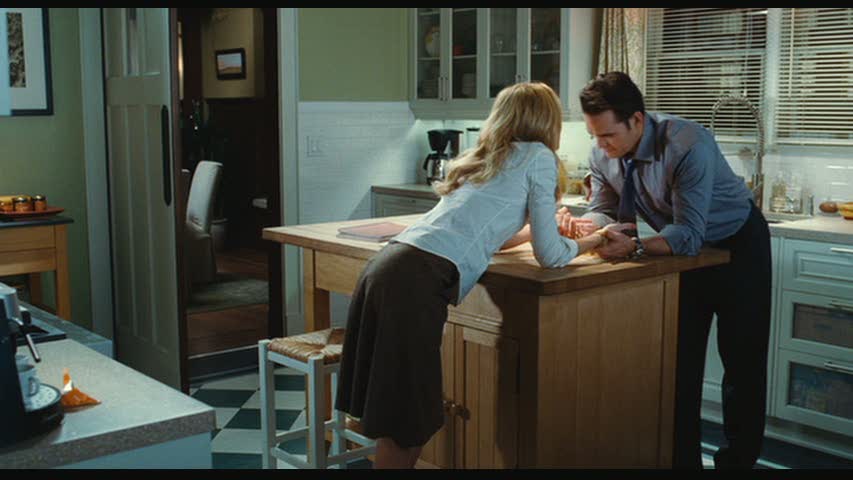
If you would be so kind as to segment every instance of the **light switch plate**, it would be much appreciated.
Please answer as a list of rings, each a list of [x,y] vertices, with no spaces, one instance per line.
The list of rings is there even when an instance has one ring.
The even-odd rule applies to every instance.
[[[307,156],[319,156],[323,155],[321,143],[321,138],[316,136],[307,136]]]

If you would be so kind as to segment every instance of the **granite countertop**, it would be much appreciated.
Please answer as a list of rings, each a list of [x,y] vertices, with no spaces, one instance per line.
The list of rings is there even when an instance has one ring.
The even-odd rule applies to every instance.
[[[112,358],[112,342],[108,339],[89,330],[71,322],[60,318],[48,312],[23,301],[19,301],[20,305],[30,311],[32,315],[34,324],[40,321],[44,322],[53,327],[64,332],[68,338],[99,351]],[[109,350],[107,353],[102,350]]]
[[[43,360],[36,364],[38,376],[42,382],[61,389],[63,367],[68,367],[72,380],[80,390],[99,400],[100,404],[66,412],[62,424],[49,433],[0,449],[0,468],[50,468],[209,432],[215,428],[215,414],[213,408],[139,372],[108,358],[73,340],[68,339],[37,344]]]
[[[792,221],[788,221],[776,224],[769,224],[771,235],[786,238],[853,245],[853,221],[846,220],[840,215],[830,215],[818,214],[813,217]]]
[[[422,184],[398,184],[394,185],[373,185],[371,189],[373,192],[412,197],[432,199],[437,199],[439,198],[430,185]]]
[[[838,214],[832,215],[826,215],[819,213],[812,217],[806,216],[787,216],[768,212],[764,215],[774,219],[778,217],[782,222],[769,224],[771,236],[849,245],[853,245],[853,221],[846,220]],[[399,184],[395,185],[376,185],[371,188],[375,192],[434,199],[438,198],[429,186],[420,184]],[[585,213],[588,205],[582,195],[565,195],[561,204],[568,206],[573,215],[581,215]]]

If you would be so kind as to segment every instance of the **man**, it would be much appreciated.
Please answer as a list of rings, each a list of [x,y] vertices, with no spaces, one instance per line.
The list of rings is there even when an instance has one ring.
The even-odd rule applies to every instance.
[[[769,228],[744,182],[733,173],[710,132],[698,124],[678,117],[645,111],[643,96],[630,78],[622,72],[609,72],[589,82],[579,95],[587,128],[597,141],[590,155],[592,193],[587,217],[600,226],[614,222],[634,222],[638,213],[659,234],[644,239],[614,231],[608,232],[609,243],[597,251],[605,258],[634,258],[646,255],[697,255],[703,245],[731,250],[731,263],[681,274],[676,387],[675,433],[673,459],[675,467],[702,468],[700,411],[706,343],[713,314],[717,314],[718,347],[724,368],[722,401],[725,433],[728,443],[713,455],[716,468],[738,467],[751,468],[759,456],[765,423],[766,373],[771,291]]]

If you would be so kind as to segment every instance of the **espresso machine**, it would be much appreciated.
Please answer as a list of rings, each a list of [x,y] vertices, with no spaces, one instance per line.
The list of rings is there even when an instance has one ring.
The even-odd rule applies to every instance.
[[[40,382],[35,375],[35,367],[24,354],[17,354],[17,337],[24,337],[33,360],[37,363],[42,360],[29,332],[28,312],[22,313],[18,304],[15,290],[0,282],[0,446],[5,446],[48,431],[59,425],[64,417],[60,392],[57,388]]]
[[[463,132],[459,130],[447,129],[427,130],[430,147],[433,151],[428,154],[424,160],[422,168],[426,171],[427,184],[431,184],[436,181],[444,180],[448,171],[449,162],[459,154],[459,144],[460,136]]]

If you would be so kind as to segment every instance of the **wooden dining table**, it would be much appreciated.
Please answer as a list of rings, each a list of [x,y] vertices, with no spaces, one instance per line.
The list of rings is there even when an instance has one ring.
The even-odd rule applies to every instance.
[[[45,272],[53,272],[55,276],[56,300],[56,316],[66,320],[71,320],[71,303],[68,258],[67,227],[74,220],[65,216],[50,216],[0,221],[0,276],[28,275],[30,294],[30,303],[43,307],[43,296],[41,274]]]

